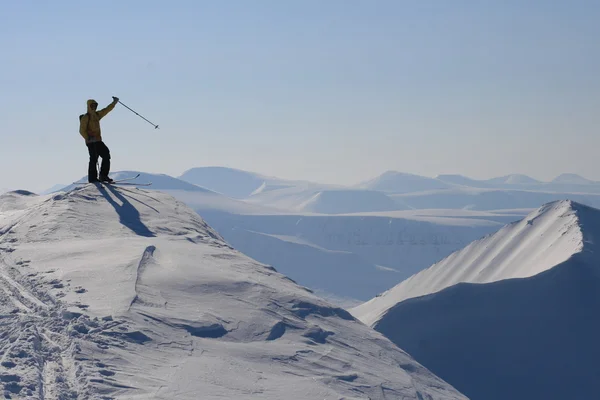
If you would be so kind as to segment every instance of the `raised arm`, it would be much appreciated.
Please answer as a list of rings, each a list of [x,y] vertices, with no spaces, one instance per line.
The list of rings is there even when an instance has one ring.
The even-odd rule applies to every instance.
[[[103,118],[104,116],[114,109],[119,100],[118,98],[113,96],[113,102],[103,109],[97,112],[99,119]]]

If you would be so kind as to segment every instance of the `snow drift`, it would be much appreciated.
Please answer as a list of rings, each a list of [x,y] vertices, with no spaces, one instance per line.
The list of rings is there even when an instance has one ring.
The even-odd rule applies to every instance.
[[[260,264],[234,250],[190,208],[163,192],[89,185],[68,192],[40,197],[28,192],[13,192],[0,196],[0,382],[6,398],[64,399],[71,398],[144,398],[167,399],[228,398],[318,399],[349,398],[462,399],[466,398],[435,376],[378,333],[353,319],[348,312],[330,305],[266,265]]]
[[[351,310],[354,315],[384,334],[441,377],[472,398],[499,399],[532,399],[593,398],[600,390],[598,356],[600,349],[597,338],[600,333],[600,321],[596,315],[600,305],[600,275],[597,268],[600,261],[596,244],[600,237],[600,211],[569,201],[560,201],[545,205],[521,221],[507,226],[491,236],[475,242],[406,280],[382,295]],[[457,358],[461,367],[456,369]]]

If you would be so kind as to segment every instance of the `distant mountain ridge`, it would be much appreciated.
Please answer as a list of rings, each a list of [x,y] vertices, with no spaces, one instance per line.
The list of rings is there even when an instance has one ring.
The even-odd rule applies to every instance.
[[[370,190],[392,193],[406,193],[433,190],[446,189],[452,186],[452,185],[435,178],[430,178],[422,176],[394,171],[387,171],[381,175],[368,181],[362,183],[356,186],[359,188]]]
[[[304,182],[281,179],[276,177],[269,177],[258,173],[225,167],[214,166],[212,167],[200,167],[192,168],[184,172],[178,179],[203,187],[236,199],[243,199],[248,197],[265,186],[270,185],[274,185],[281,188],[302,184]]]

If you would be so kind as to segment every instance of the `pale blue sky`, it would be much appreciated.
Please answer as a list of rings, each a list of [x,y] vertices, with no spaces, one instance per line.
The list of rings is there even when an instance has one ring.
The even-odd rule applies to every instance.
[[[87,150],[78,132],[78,115],[85,112],[85,99],[94,98],[104,107],[114,95],[161,127],[158,131],[120,105],[102,121],[103,136],[113,155],[113,170],[133,169],[177,175],[194,166],[224,165],[282,177],[352,184],[391,169],[432,176],[442,173],[458,173],[481,179],[520,171],[545,180],[565,171],[600,180],[600,135],[600,3],[596,1],[505,0],[501,1],[304,0],[144,1],[23,1],[0,3],[0,187],[38,190],[86,175]]]

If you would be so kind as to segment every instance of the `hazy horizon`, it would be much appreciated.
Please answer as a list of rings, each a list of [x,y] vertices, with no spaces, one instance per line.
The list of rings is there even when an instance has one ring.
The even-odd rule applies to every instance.
[[[441,175],[459,175],[471,179],[483,181],[496,178],[506,177],[512,175],[521,175],[529,177],[542,182],[549,182],[561,175],[572,174],[569,172],[564,172],[552,177],[549,179],[540,179],[534,176],[518,173],[494,176],[490,176],[482,178],[476,178],[472,176],[460,174],[452,174],[441,172],[430,176],[403,171],[390,170],[382,171],[378,174],[359,181],[355,181],[348,183],[340,183],[340,182],[300,178],[291,178],[277,174],[267,173],[263,173],[259,171],[247,170],[237,168],[215,165],[202,166],[192,167],[174,174],[170,174],[160,171],[126,170],[121,170],[113,169],[114,173],[126,171],[154,174],[165,174],[178,179],[183,173],[191,169],[198,168],[229,168],[241,171],[258,174],[267,177],[293,181],[303,181],[321,184],[326,184],[346,186],[352,186],[360,184],[379,177],[384,174],[391,172],[418,176],[426,178],[435,178]],[[85,179],[85,175],[80,175],[79,177],[75,176],[64,180],[45,184],[39,187],[14,187],[0,186],[0,192],[7,190],[28,190],[34,192],[39,192],[47,190],[55,186],[69,185],[78,178]],[[580,174],[574,174],[584,178],[600,183],[600,181],[596,181]]]
[[[411,4],[389,0],[370,2],[332,0],[289,3],[267,0],[252,3],[236,0],[225,3],[186,0],[167,4],[155,1],[37,4],[22,2],[2,5],[0,16],[0,84],[4,90],[0,98],[0,188],[39,190],[86,175],[88,152],[78,132],[78,115],[84,113],[86,99],[93,98],[105,107],[114,95],[161,128],[157,130],[120,105],[102,121],[103,136],[112,153],[113,170],[136,170],[177,176],[195,166],[221,165],[289,179],[351,185],[391,170],[432,177],[444,173],[483,179],[519,173],[547,182],[562,173],[575,173],[593,180],[600,180],[600,167],[596,151],[600,144],[600,135],[594,134],[600,123],[600,54],[597,50],[600,4],[588,0],[548,2],[536,0],[525,3],[512,0],[491,4],[426,1]]]

